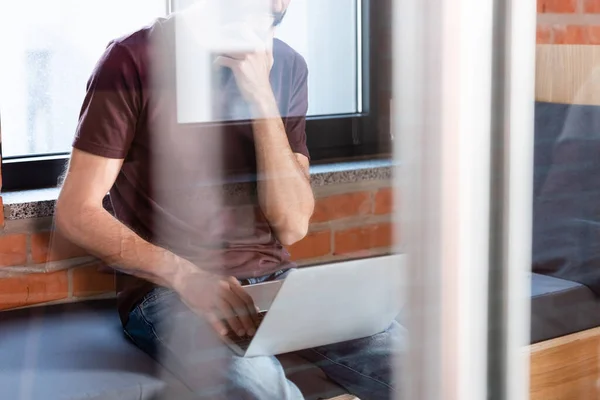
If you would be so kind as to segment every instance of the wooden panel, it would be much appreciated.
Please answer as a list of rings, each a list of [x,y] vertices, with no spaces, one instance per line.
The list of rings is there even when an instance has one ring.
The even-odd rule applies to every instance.
[[[556,103],[600,105],[600,46],[582,45],[538,45],[536,57],[536,100]]]
[[[600,399],[600,387],[598,383],[600,368],[600,327],[590,330],[536,344],[531,346],[531,400],[557,400]]]

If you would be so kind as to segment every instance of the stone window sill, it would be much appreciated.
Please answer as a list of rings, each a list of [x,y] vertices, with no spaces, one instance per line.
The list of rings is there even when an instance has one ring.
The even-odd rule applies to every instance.
[[[392,172],[396,164],[391,160],[365,160],[359,161],[343,162],[311,166],[311,185],[316,189],[327,186],[373,181],[390,180],[392,176]],[[58,188],[44,189],[2,193],[5,221],[49,217],[53,215],[56,200],[59,192]]]

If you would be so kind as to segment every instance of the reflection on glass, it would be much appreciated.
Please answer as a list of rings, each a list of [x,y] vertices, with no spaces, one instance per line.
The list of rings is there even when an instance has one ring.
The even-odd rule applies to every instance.
[[[308,80],[309,92],[309,105],[308,116],[315,116],[356,113],[362,110],[358,94],[361,83],[359,74],[360,52],[360,42],[358,36],[361,31],[361,14],[362,0],[338,0],[334,1],[312,0],[292,0],[283,21],[276,31],[276,36],[303,56],[310,68]],[[201,2],[197,0],[174,0],[175,11],[182,11]]]

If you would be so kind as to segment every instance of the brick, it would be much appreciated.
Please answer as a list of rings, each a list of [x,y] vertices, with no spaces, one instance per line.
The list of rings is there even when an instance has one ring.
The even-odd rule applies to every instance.
[[[378,190],[375,194],[375,204],[374,213],[378,215],[386,214],[390,214],[393,212],[394,204],[394,196],[392,187]]]
[[[30,305],[43,303],[67,298],[68,294],[68,280],[66,271],[59,271],[59,272],[44,274],[32,274],[9,278],[0,279],[0,310],[3,310]]]
[[[584,13],[594,14],[596,13],[600,13],[600,0],[584,0],[583,7]]]
[[[551,26],[543,25],[538,25],[537,28],[537,39],[536,37],[537,44],[551,44],[552,42],[552,28]]]
[[[600,26],[588,26],[587,29],[587,34],[588,44],[595,45],[600,45]]]
[[[566,26],[554,26],[553,29],[554,40],[554,44],[587,44],[587,31],[586,27],[582,26],[574,25],[570,25]]]
[[[334,239],[334,255],[342,254],[353,253],[374,248],[385,247],[390,247],[393,243],[392,237],[393,227],[391,223],[383,223],[363,226],[335,232]]]
[[[311,221],[314,222],[321,222],[334,220],[347,217],[365,215],[369,213],[371,209],[371,196],[369,192],[357,192],[338,195],[317,199],[315,205],[315,209]]]
[[[373,257],[381,254],[381,251],[377,251],[369,249],[370,250],[361,250],[354,252],[348,253],[344,253],[340,258],[340,254],[336,259],[343,260],[350,260]]]
[[[86,256],[89,254],[86,251],[70,242],[57,232],[53,231],[54,232],[46,232],[35,234],[31,236],[32,256],[33,263],[43,263],[53,261],[57,261]]]
[[[27,250],[26,235],[7,235],[5,236],[0,236],[0,266],[7,266],[24,265],[27,261]]]
[[[577,10],[577,0],[538,0],[538,12],[545,13],[575,13]]]
[[[77,268],[73,270],[72,280],[73,296],[78,297],[83,297],[107,293],[115,293],[115,279],[114,274],[108,274],[102,271],[100,268],[103,264],[94,264],[94,265]]]
[[[315,258],[325,256],[331,254],[331,233],[328,229],[327,231],[322,231],[309,233],[304,239],[288,248],[289,251],[293,260],[298,260]]]

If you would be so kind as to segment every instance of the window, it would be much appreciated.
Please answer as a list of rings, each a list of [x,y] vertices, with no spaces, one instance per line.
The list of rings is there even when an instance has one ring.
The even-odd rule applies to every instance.
[[[362,101],[359,97],[359,74],[358,32],[360,25],[356,23],[360,12],[357,0],[320,1],[316,0],[293,0],[288,11],[290,18],[284,20],[277,33],[278,37],[302,54],[310,68],[309,81],[309,116],[317,116],[359,113],[362,108]]]
[[[0,46],[4,60],[0,64],[0,110],[2,117],[3,145],[3,157],[10,157],[69,152],[79,112],[85,93],[85,85],[90,73],[110,39],[119,37],[167,13],[164,0],[112,0],[90,1],[66,0],[27,0],[0,3],[0,15],[25,16],[21,18],[6,18],[0,26]]]
[[[0,67],[0,104],[4,189],[8,190],[54,186],[68,156],[89,74],[110,40],[132,31],[167,13],[170,9],[181,10],[195,0],[97,0],[84,2],[76,0],[29,0],[0,3],[0,15],[26,15],[26,18],[5,19],[0,26],[0,50],[4,56]],[[368,55],[376,36],[370,34],[371,1],[365,0],[340,0],[323,2],[319,0],[293,0],[277,36],[304,55],[309,67],[309,120],[307,124],[308,143],[314,161],[373,153],[382,147],[375,116],[377,102],[373,101],[376,74],[370,74],[374,62]]]
[[[389,2],[373,0],[292,0],[288,15],[278,30],[278,37],[293,47],[306,59],[309,69],[309,106],[307,126],[308,145],[314,163],[333,159],[390,153],[389,113],[385,113],[382,106],[388,107],[391,99],[391,48],[382,47],[391,43],[391,19]]]

